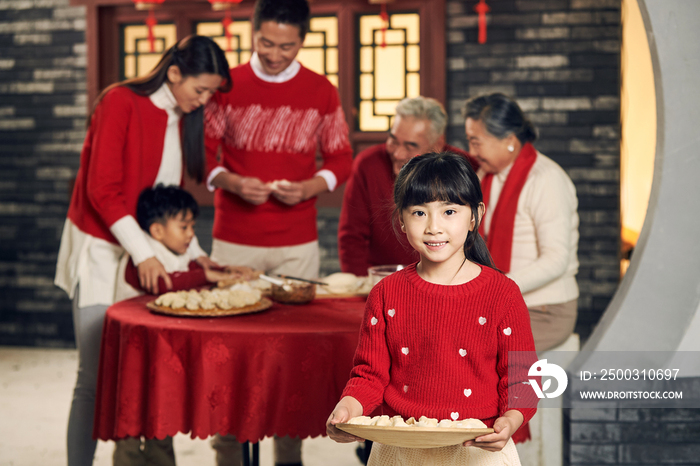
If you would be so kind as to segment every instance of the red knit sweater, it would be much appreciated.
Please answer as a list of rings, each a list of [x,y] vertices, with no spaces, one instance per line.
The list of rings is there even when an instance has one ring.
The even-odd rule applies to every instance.
[[[188,290],[209,284],[205,271],[196,261],[191,261],[188,265],[188,271],[184,272],[173,272],[168,274],[172,283],[172,291]],[[125,271],[125,279],[128,284],[138,291],[147,294],[150,293],[141,286],[138,275],[138,269],[130,258]],[[162,277],[158,277],[158,288],[160,294],[168,291],[165,281]]]
[[[343,396],[352,396],[362,404],[367,416],[379,406],[384,414],[418,418],[423,415],[439,419],[479,418],[492,427],[494,420],[508,410],[508,395],[530,400],[532,408],[520,409],[526,422],[534,415],[537,398],[530,386],[522,383],[527,380],[529,366],[537,361],[527,308],[515,283],[497,271],[483,266],[479,276],[463,285],[447,286],[432,284],[419,277],[414,264],[383,279],[369,294],[350,380],[343,391]],[[508,362],[509,350],[528,353],[511,353],[511,365],[518,363],[509,380]]]
[[[396,236],[397,229],[392,226],[391,216],[394,208],[393,197],[393,189],[395,178],[389,154],[384,143],[367,148],[358,154],[353,163],[352,172],[345,188],[338,229],[338,244],[340,264],[343,272],[348,272],[360,276],[366,276],[368,267],[378,265],[401,264],[409,264],[418,260],[418,255],[405,239],[404,235]],[[447,145],[442,149],[466,156],[474,168],[478,168],[478,162],[460,149]]]
[[[312,178],[317,171],[316,154],[318,148],[324,161],[321,168],[333,171],[340,185],[348,178],[352,162],[352,151],[349,144],[347,128],[336,88],[324,77],[302,67],[295,77],[285,83],[270,83],[259,79],[252,70],[249,63],[230,70],[234,85],[231,93],[216,93],[205,110],[207,159],[209,172],[218,165],[242,176],[256,177],[265,182],[284,179],[291,181],[300,181]],[[214,238],[240,244],[268,247],[297,245],[317,239],[315,199],[310,199],[293,206],[286,205],[272,196],[264,204],[256,206],[229,192],[219,189],[215,196]],[[221,144],[221,160],[217,163],[217,152]]]
[[[168,117],[166,111],[156,107],[148,97],[140,96],[125,87],[116,87],[105,95],[94,112],[81,154],[80,163],[67,216],[83,232],[116,244],[116,240],[108,229],[113,223],[125,216],[135,214],[138,197],[144,188],[152,186],[156,179],[161,162]]]

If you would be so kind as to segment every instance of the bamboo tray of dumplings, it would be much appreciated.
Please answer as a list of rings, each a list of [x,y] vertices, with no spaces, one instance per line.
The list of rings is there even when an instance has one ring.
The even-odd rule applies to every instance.
[[[154,301],[149,302],[145,305],[149,310],[155,313],[173,316],[186,317],[219,317],[239,315],[259,312],[270,308],[273,304],[271,300],[263,297],[260,301],[254,304],[242,307],[227,309],[216,308],[209,310],[202,309],[192,310],[185,308],[174,308],[156,305]]]
[[[495,429],[489,428],[462,428],[440,427],[417,427],[413,426],[407,427],[377,426],[340,423],[335,426],[346,432],[361,438],[387,445],[410,448],[435,448],[460,444],[464,442],[486,434],[493,433]]]

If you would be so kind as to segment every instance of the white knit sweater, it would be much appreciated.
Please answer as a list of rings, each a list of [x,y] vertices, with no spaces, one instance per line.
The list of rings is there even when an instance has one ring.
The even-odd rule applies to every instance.
[[[577,298],[579,293],[575,276],[578,271],[577,246],[579,237],[576,190],[571,180],[563,169],[551,159],[538,152],[538,157],[530,172],[519,197],[513,233],[513,245],[510,271],[507,275],[519,285],[525,301],[529,307],[550,304],[563,303]],[[489,231],[491,215],[494,210],[504,182],[513,164],[493,177],[490,201],[491,206],[484,219],[486,231]]]

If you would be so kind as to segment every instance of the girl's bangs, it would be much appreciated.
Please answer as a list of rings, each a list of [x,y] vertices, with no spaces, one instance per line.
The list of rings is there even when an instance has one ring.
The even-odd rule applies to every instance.
[[[464,184],[467,180],[460,180],[458,173],[454,170],[450,170],[447,164],[431,164],[430,166],[426,166],[424,170],[418,170],[414,172],[414,176],[406,182],[406,191],[404,196],[402,209],[411,206],[424,204],[437,201],[461,205],[468,205],[465,199],[462,198],[461,193],[465,188]]]

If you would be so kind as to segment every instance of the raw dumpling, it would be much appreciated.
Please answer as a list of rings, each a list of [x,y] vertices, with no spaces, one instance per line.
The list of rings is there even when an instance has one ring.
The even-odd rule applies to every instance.
[[[219,296],[217,299],[216,304],[220,309],[227,310],[231,309],[233,306],[230,302],[228,298],[228,296]]]
[[[358,277],[353,274],[347,273],[342,273],[338,272],[323,278],[322,281],[328,285],[324,288],[331,294],[338,294],[353,293],[357,288]]]
[[[201,309],[206,310],[211,310],[215,309],[216,305],[214,301],[209,299],[204,299],[200,304]]]
[[[437,427],[438,423],[438,420],[434,418],[428,418],[425,416],[421,416],[416,424],[416,426],[421,427]]]
[[[359,425],[367,425],[371,422],[372,418],[367,416],[358,416],[353,418],[348,421],[348,424]]]
[[[394,427],[410,427],[403,419],[400,415],[397,415],[391,418],[391,425]]]
[[[174,292],[169,292],[160,296],[156,299],[155,304],[160,306],[169,307],[171,306],[174,300],[177,296],[178,295]]]
[[[468,418],[470,419],[461,420],[455,424],[459,424],[454,427],[469,428],[485,428],[487,427],[481,420],[473,418]]]
[[[173,300],[171,304],[172,309],[177,309],[185,307],[186,303],[186,299],[181,296],[176,296]]]
[[[392,422],[388,415],[381,415],[383,416],[379,416],[379,417],[374,425],[379,426],[391,426]]]
[[[454,425],[453,421],[449,419],[443,419],[438,423],[438,427],[445,427],[450,428],[448,427],[453,427]]]

